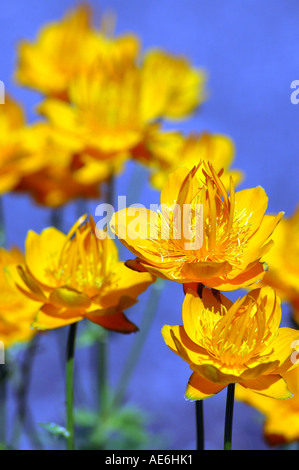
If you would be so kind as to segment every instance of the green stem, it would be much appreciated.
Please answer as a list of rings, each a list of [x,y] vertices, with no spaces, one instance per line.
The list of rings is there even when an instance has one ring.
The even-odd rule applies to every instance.
[[[66,427],[68,432],[67,443],[67,450],[74,450],[75,446],[74,445],[74,363],[75,341],[76,337],[77,323],[75,323],[70,325],[67,343],[66,382]]]
[[[236,384],[232,383],[228,385],[227,390],[226,412],[225,417],[224,443],[224,450],[231,450],[232,438],[232,427],[233,421],[234,399],[235,385]]]
[[[195,402],[196,412],[196,429],[197,433],[196,434],[197,450],[204,450],[204,423],[203,404],[203,400],[198,400]]]

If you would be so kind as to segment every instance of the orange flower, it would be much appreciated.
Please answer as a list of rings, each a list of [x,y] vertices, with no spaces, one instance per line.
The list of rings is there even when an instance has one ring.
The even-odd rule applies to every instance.
[[[190,170],[182,167],[171,174],[161,193],[161,206],[158,212],[152,210],[129,208],[117,212],[111,220],[111,228],[125,246],[137,256],[137,260],[126,262],[131,268],[150,272],[156,276],[182,283],[200,283],[219,290],[232,290],[247,286],[261,279],[264,274],[264,266],[261,260],[272,244],[269,238],[284,213],[280,212],[277,216],[265,215],[268,199],[264,190],[260,187],[243,190],[235,193],[232,182],[229,196],[226,191],[221,176],[221,171],[218,175],[210,162],[204,162]]]
[[[100,239],[96,237],[96,228],[92,218],[84,223],[85,217],[81,217],[66,235],[52,227],[46,229],[39,235],[32,231],[29,232],[26,240],[25,263],[18,266],[11,270],[11,274],[17,286],[24,295],[43,304],[35,319],[33,326],[39,329],[49,329],[61,327],[81,320],[85,318],[108,329],[125,333],[135,332],[137,328],[122,312],[137,302],[137,297],[154,281],[154,277],[147,273],[140,275],[131,271],[118,259],[116,247],[113,241],[107,237]]]
[[[163,326],[162,333],[166,344],[188,364],[193,372],[190,378],[186,391],[186,398],[193,400],[203,399],[214,395],[231,383],[236,383],[257,393],[274,398],[281,399],[289,398],[291,394],[287,387],[282,375],[296,366],[292,361],[293,343],[299,341],[299,331],[288,328],[279,328],[281,317],[281,311],[280,302],[275,293],[271,288],[266,287],[261,289],[255,289],[234,303],[220,294],[217,300],[211,290],[204,288],[202,294],[202,300],[194,291],[188,291],[183,304],[183,326]]]

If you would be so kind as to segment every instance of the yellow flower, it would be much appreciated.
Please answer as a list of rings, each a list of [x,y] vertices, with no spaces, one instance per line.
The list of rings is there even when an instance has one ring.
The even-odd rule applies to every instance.
[[[127,63],[135,60],[139,51],[139,39],[133,35],[124,35],[118,38],[107,37],[104,31],[98,30],[92,26],[92,17],[90,9],[85,3],[68,12],[62,20],[48,24],[41,29],[35,42],[22,41],[18,47],[18,61],[16,73],[16,79],[21,84],[40,91],[49,96],[67,100],[69,96],[68,92],[69,84],[72,79],[81,75],[87,75],[96,68],[100,70],[107,69],[120,68]]]
[[[0,193],[2,194],[13,189],[20,179],[22,175],[27,172],[28,161],[22,157],[20,150],[23,130],[25,122],[25,118],[22,107],[12,98],[8,95],[5,96],[5,104],[0,104]]]
[[[258,395],[242,387],[237,386],[235,394],[236,399],[249,405],[255,408],[265,416],[264,428],[264,436],[268,444],[273,445],[279,445],[294,442],[298,442],[299,438],[299,368],[297,367],[283,375],[289,389],[293,395],[290,399],[278,401],[268,397]]]
[[[142,80],[141,98],[142,114],[146,120],[154,120],[161,116],[165,118],[174,119],[180,119],[189,115],[197,106],[203,102],[206,97],[205,92],[206,75],[203,70],[193,67],[185,57],[174,56],[160,49],[153,49],[145,54],[141,68]]]
[[[232,177],[235,186],[239,184],[243,178],[243,173],[239,170],[230,169],[235,156],[235,149],[233,141],[227,136],[219,134],[211,134],[206,132],[200,133],[191,133],[186,136],[179,132],[168,131],[161,132],[158,126],[153,126],[149,130],[148,134],[144,142],[144,148],[133,154],[133,157],[151,168],[151,183],[157,190],[162,190],[167,181],[169,174],[173,172],[180,166],[185,166],[190,170],[197,165],[198,161],[210,161],[213,165],[216,171],[224,170],[222,178],[223,183],[226,189],[230,189],[230,177]]]
[[[31,328],[31,324],[36,314],[40,307],[40,303],[32,300],[22,295],[5,272],[11,264],[20,263],[24,263],[24,256],[18,248],[14,248],[7,250],[0,248],[0,300],[1,304],[0,323],[0,340],[6,348],[18,343],[25,342],[31,339],[36,332]]]
[[[263,285],[268,285],[274,288],[283,301],[288,301],[292,306],[294,319],[299,325],[299,206],[291,217],[284,217],[275,231],[273,235],[274,246],[264,258],[269,267],[263,280]]]
[[[202,294],[202,300],[195,292],[188,290],[183,305],[183,326],[163,326],[162,334],[167,345],[184,360],[188,363],[193,372],[189,380],[185,395],[187,399],[196,400],[206,398],[217,393],[231,383],[238,383],[242,386],[263,395],[281,399],[287,398],[291,395],[281,374],[294,367],[291,358],[293,342],[298,341],[299,331],[288,328],[279,328],[281,317],[281,311],[280,302],[274,290],[267,287],[253,290],[248,294],[234,303],[220,294],[217,300],[211,290],[204,288]]]
[[[145,124],[139,112],[138,93],[138,72],[132,67],[126,70],[124,74],[104,74],[96,72],[89,76],[79,76],[71,82],[69,89],[70,103],[55,99],[45,100],[39,107],[39,112],[44,115],[70,145],[76,145],[79,152],[84,152],[98,159],[112,159],[121,154],[128,156],[128,152],[142,140]]]
[[[52,227],[46,229],[39,235],[33,231],[29,232],[26,241],[25,262],[10,272],[16,284],[23,294],[43,304],[35,319],[33,326],[39,329],[52,329],[76,322],[85,318],[108,329],[125,333],[129,333],[137,330],[136,326],[128,320],[123,311],[137,302],[137,297],[154,281],[154,277],[147,273],[140,276],[127,268],[123,263],[118,260],[117,250],[113,240],[107,237],[100,239],[96,237],[96,227],[92,219],[88,222],[83,215],[66,235]]]
[[[258,187],[235,192],[232,182],[229,197],[221,178],[221,171],[218,175],[210,162],[204,162],[190,170],[182,166],[170,175],[161,193],[161,209],[157,212],[152,210],[128,208],[117,212],[111,220],[111,228],[125,246],[137,256],[137,260],[126,262],[132,269],[146,270],[160,277],[183,283],[200,283],[219,290],[234,290],[256,282],[264,276],[264,266],[261,259],[273,243],[268,239],[283,215],[282,211],[276,216],[265,215],[268,199],[263,188]]]
[[[27,172],[21,176],[14,189],[15,191],[30,193],[37,203],[51,207],[58,207],[75,198],[97,198],[100,194],[100,185],[111,177],[115,172],[114,161],[113,165],[103,161],[98,161],[85,154],[77,154],[74,146],[69,146],[58,133],[54,131],[48,123],[41,122],[25,128],[23,132],[23,137],[21,143],[21,149],[23,158],[27,163]],[[33,162],[30,169],[29,162]]]

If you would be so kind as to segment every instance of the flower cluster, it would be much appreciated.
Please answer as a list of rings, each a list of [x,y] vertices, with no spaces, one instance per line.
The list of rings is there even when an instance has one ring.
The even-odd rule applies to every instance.
[[[92,216],[81,215],[67,234],[52,225],[39,233],[30,230],[26,237],[24,254],[18,249],[0,249],[0,276],[1,290],[0,339],[6,347],[32,338],[37,332],[69,326],[67,357],[67,437],[69,449],[74,448],[73,396],[71,391],[76,323],[86,319],[106,330],[125,334],[137,332],[139,328],[127,317],[127,311],[157,278],[173,281],[183,287],[182,324],[164,325],[162,335],[167,346],[187,363],[192,372],[185,393],[186,399],[198,402],[238,383],[236,398],[254,405],[267,416],[265,434],[270,442],[290,442],[299,438],[299,426],[281,425],[281,416],[287,416],[286,424],[298,418],[298,363],[293,354],[299,339],[299,330],[281,326],[281,300],[291,304],[295,321],[299,324],[299,244],[299,210],[291,218],[283,218],[283,212],[273,215],[267,214],[268,196],[261,186],[236,190],[244,175],[240,169],[231,169],[235,156],[235,144],[229,136],[205,131],[188,133],[164,128],[163,123],[188,119],[206,99],[206,73],[182,56],[177,56],[158,48],[143,51],[139,38],[133,34],[114,35],[113,18],[105,14],[99,28],[94,26],[92,13],[88,5],[84,4],[67,13],[61,20],[45,25],[33,42],[22,41],[18,46],[15,76],[18,84],[41,93],[36,122],[28,123],[22,106],[9,95],[0,107],[0,195],[10,192],[29,193],[36,203],[55,209],[77,199],[102,197],[102,185],[107,184],[111,190],[114,177],[121,174],[128,160],[147,167],[151,186],[161,192],[159,210],[129,207],[114,213],[109,226],[100,232]],[[135,257],[124,262],[119,259],[116,243],[108,236],[109,228]],[[248,292],[234,302],[221,293],[245,288]]]

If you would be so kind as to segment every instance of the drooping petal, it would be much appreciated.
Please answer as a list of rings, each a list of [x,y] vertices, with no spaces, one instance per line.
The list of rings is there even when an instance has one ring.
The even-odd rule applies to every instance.
[[[201,376],[194,372],[190,377],[188,383],[185,393],[185,397],[189,400],[199,400],[207,398],[212,396],[216,394],[226,387],[222,384],[216,384],[207,380]]]
[[[87,319],[101,326],[106,329],[118,332],[125,334],[133,333],[138,331],[138,327],[127,318],[124,313],[120,312],[112,315],[86,315]]]

